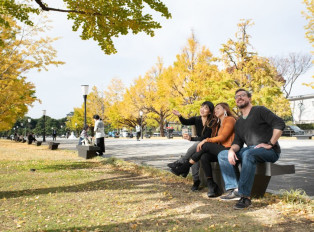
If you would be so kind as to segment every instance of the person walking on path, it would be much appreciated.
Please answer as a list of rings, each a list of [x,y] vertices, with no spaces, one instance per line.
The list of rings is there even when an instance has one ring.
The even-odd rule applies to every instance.
[[[56,141],[57,134],[56,129],[52,128],[52,135],[53,141]]]
[[[105,135],[104,130],[104,124],[102,120],[100,118],[97,114],[93,116],[93,118],[95,121],[94,129],[96,141],[96,147],[97,145],[100,149],[100,151],[98,153],[99,156],[102,156],[105,151],[105,143],[104,139]]]
[[[278,141],[285,126],[284,121],[264,106],[253,106],[251,102],[251,93],[243,89],[238,89],[235,94],[235,101],[240,110],[242,115],[237,121],[235,125],[235,137],[231,147],[229,150],[221,151],[218,156],[218,159],[225,185],[225,189],[229,192],[227,195],[221,197],[222,200],[240,200],[234,205],[234,209],[244,209],[251,206],[251,201],[250,197],[255,175],[256,165],[258,163],[269,162],[275,163],[279,158],[281,151]],[[235,166],[240,162],[241,164],[241,173],[238,181],[235,170]],[[245,143],[248,147],[242,147]]]
[[[200,109],[200,116],[195,116],[188,119],[183,118],[181,114],[177,111],[173,109],[173,114],[179,117],[180,122],[184,125],[195,125],[196,131],[196,137],[191,137],[188,133],[183,134],[183,138],[190,141],[193,141],[194,143],[188,150],[184,156],[178,160],[174,162],[167,165],[175,175],[181,175],[184,177],[188,176],[189,170],[183,173],[178,174],[174,171],[177,167],[182,165],[185,161],[190,159],[192,155],[196,152],[197,146],[199,142],[207,138],[211,137],[212,132],[213,120],[214,116],[213,111],[214,111],[214,107],[213,103],[209,101],[202,102]],[[192,167],[193,185],[191,189],[193,191],[198,191],[200,183],[199,174],[200,165],[197,161]]]
[[[219,196],[223,193],[218,186],[214,181],[212,171],[211,162],[219,162],[217,157],[219,153],[224,150],[228,150],[230,148],[234,138],[234,127],[236,122],[236,118],[233,115],[227,103],[218,103],[215,107],[215,114],[216,118],[215,123],[212,129],[212,134],[211,138],[207,138],[202,141],[198,143],[197,148],[194,154],[192,154],[191,158],[186,160],[183,165],[179,166],[175,169],[172,170],[177,174],[185,173],[189,170],[191,166],[200,160],[206,177],[208,189],[207,197],[215,197]]]
[[[140,141],[140,139],[139,139],[141,135],[141,129],[140,125],[137,124],[135,130],[136,128],[136,135],[137,141]]]

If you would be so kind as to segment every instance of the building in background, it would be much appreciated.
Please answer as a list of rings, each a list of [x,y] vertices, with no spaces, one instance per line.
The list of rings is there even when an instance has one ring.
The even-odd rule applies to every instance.
[[[305,95],[289,97],[288,100],[289,100],[294,124],[309,124],[314,123],[314,94],[307,94],[309,95]]]

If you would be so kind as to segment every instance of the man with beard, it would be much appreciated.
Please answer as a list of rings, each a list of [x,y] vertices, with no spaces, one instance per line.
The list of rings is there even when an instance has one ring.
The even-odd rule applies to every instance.
[[[269,162],[275,163],[279,158],[281,150],[277,141],[281,135],[285,125],[284,121],[264,106],[253,106],[251,103],[251,93],[250,93],[244,89],[238,89],[235,94],[235,101],[242,114],[237,121],[235,125],[235,137],[230,149],[220,152],[218,156],[219,164],[228,194],[220,198],[223,200],[239,200],[233,209],[244,209],[251,206],[251,201],[250,197],[255,175],[256,163]],[[238,180],[234,166],[240,162],[241,164],[241,172]],[[248,146],[243,147],[244,143]]]

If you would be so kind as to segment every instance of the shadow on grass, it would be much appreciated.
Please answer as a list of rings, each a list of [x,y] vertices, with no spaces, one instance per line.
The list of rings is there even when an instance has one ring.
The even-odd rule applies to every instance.
[[[101,220],[97,221],[97,216],[92,218],[91,222],[83,222],[73,225],[55,225],[54,228],[48,228],[43,231],[55,232],[68,231],[166,231],[170,230],[183,231],[206,231],[206,229],[213,231],[281,231],[297,231],[297,227],[306,229],[310,228],[309,221],[297,222],[288,222],[276,225],[272,225],[272,228],[264,226],[253,217],[245,213],[236,211],[232,207],[235,202],[227,202],[202,197],[202,192],[192,194],[189,190],[190,186],[182,183],[159,183],[156,179],[131,173],[120,172],[116,170],[111,172],[120,175],[112,177],[70,186],[66,186],[16,191],[0,192],[0,197],[10,198],[52,193],[71,192],[75,193],[102,190],[125,190],[118,193],[122,199],[126,199],[126,202],[137,208],[142,199],[140,198],[132,198],[128,199],[124,194],[130,194],[137,195],[142,193],[147,194],[146,200],[156,200],[155,193],[166,193],[157,199],[161,202],[168,203],[156,209],[153,204],[146,211],[150,218],[147,218],[145,213],[140,213],[137,218],[124,219],[114,217],[115,211],[113,208],[112,215],[105,221]],[[254,207],[248,211],[258,210],[262,207],[253,203]],[[76,214],[80,214],[79,207]],[[217,227],[211,228],[212,224]],[[169,213],[169,209],[174,210]],[[185,210],[181,207],[187,207]],[[115,208],[115,205],[110,206]],[[101,224],[95,225],[100,222]]]
[[[24,190],[12,191],[0,191],[0,199],[6,198],[6,199],[19,197],[39,195],[52,193],[60,193],[83,192],[104,190],[117,190],[121,189],[123,190],[128,189],[130,190],[139,188],[144,189],[150,189],[152,186],[143,187],[142,185],[147,183],[147,177],[136,176],[133,174],[128,174],[117,177],[100,179],[101,180],[92,181],[81,184],[74,185],[68,186],[62,186],[46,188],[28,189]]]
[[[96,162],[69,162],[69,164],[63,164],[45,165],[44,166],[36,167],[36,165],[33,167],[37,170],[46,171],[51,171],[68,170],[85,169],[89,169],[101,166],[101,164]]]
[[[101,225],[79,226],[67,227],[44,230],[47,232],[76,231],[222,231],[279,231],[272,228],[264,226],[259,222],[255,221],[253,217],[232,209],[232,202],[224,202],[212,201],[205,199],[199,199],[197,200],[206,204],[199,207],[195,207],[193,210],[185,212],[174,212],[167,215],[161,215],[166,209],[153,210],[149,214],[151,215],[149,219],[136,218],[128,222],[117,222],[111,219]],[[171,204],[169,207],[173,209],[178,209],[185,205],[184,201],[180,201],[176,204]],[[285,228],[286,226],[283,222],[280,228]],[[298,227],[298,223],[294,223],[294,227]],[[213,207],[212,204],[218,204]],[[196,215],[200,215],[197,219]]]
[[[195,225],[195,220],[188,219],[189,215],[185,214],[181,214],[181,216],[186,218],[176,220],[175,217],[179,215],[166,216],[162,217],[158,217],[158,220],[145,219],[139,220],[132,222],[127,223],[123,222],[119,223],[111,223],[106,225],[92,226],[72,227],[68,227],[57,229],[50,229],[44,231],[46,232],[52,232],[75,231],[101,231],[105,232],[118,231],[175,231],[171,230],[176,226],[178,227],[177,231],[205,231],[201,227],[200,229],[196,229],[197,226],[192,227],[191,225]],[[231,231],[232,227],[230,226],[229,230],[225,226],[226,231]]]

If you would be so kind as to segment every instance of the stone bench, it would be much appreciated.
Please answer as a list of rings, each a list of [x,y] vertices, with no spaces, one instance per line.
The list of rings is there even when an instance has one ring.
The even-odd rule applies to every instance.
[[[33,140],[27,140],[27,144],[29,145],[33,144],[33,141],[36,146],[38,142],[39,143],[40,143],[40,146],[42,142],[35,141]]]
[[[35,141],[34,145],[35,144],[37,146],[41,146],[42,142],[43,141]]]
[[[58,149],[58,145],[61,143],[49,142],[48,143],[48,147],[49,149],[54,150]]]
[[[99,147],[95,146],[77,145],[76,147],[78,151],[78,155],[81,157],[85,158],[86,159],[90,159],[97,156],[97,151],[101,150],[100,149]]]
[[[312,135],[310,134],[308,135],[296,135],[294,136],[298,139],[296,140],[309,140],[307,139],[311,140],[312,139]]]
[[[266,163],[258,163],[256,169],[254,183],[252,189],[251,196],[256,198],[263,197],[266,191],[268,185],[272,176],[282,175],[287,174],[294,174],[295,172],[295,166],[293,165],[283,165],[275,164],[268,162],[264,162]],[[220,169],[219,164],[218,162],[212,162],[211,165],[212,166],[213,176],[214,180],[222,191],[225,192],[223,177],[222,177]],[[206,186],[207,188],[207,183],[206,178],[202,170],[200,172],[200,178],[202,186]],[[241,168],[239,164],[239,166],[239,174]]]

